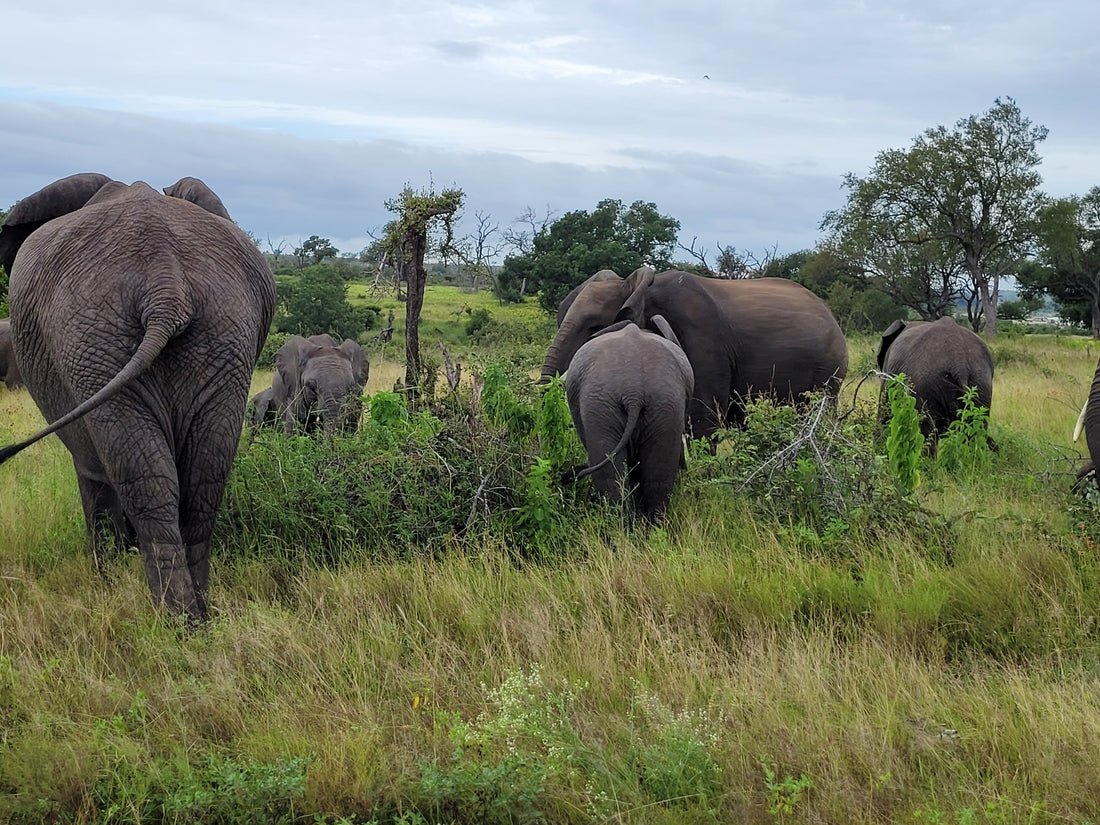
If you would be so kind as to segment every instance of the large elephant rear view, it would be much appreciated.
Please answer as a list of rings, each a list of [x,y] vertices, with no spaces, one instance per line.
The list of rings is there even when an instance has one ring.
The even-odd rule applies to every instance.
[[[17,203],[0,230],[0,260],[9,271],[12,331],[26,386],[50,425],[28,440],[0,450],[0,463],[45,435],[56,431],[73,458],[94,554],[101,529],[127,544],[139,544],[154,602],[198,620],[206,615],[211,532],[240,435],[251,376],[274,313],[275,287],[271,272],[252,240],[232,222],[218,197],[199,180],[187,177],[161,193],[140,182],[129,186],[92,173],[62,179]]]
[[[692,433],[696,438],[710,436],[716,429],[743,421],[745,400],[755,395],[771,395],[783,402],[817,389],[836,393],[847,371],[848,355],[845,338],[827,305],[813,293],[792,281],[777,278],[718,280],[675,270],[659,273],[643,268],[624,279],[591,280],[575,297],[565,313],[542,367],[543,381],[567,370],[577,350],[595,333],[617,321],[628,320],[645,329],[655,314],[664,316],[680,343],[694,372],[694,391],[690,415]]]

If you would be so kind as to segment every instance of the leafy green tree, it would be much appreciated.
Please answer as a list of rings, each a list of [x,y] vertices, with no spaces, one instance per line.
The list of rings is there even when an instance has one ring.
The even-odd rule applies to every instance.
[[[679,228],[678,220],[660,214],[655,204],[638,201],[626,208],[620,200],[604,199],[591,213],[581,210],[567,213],[535,234],[531,249],[528,253],[507,257],[497,277],[498,296],[501,300],[518,301],[524,293],[538,291],[540,305],[549,312],[556,312],[560,302],[571,289],[599,270],[612,268],[622,276],[647,263],[660,270],[668,268]]]
[[[320,237],[316,235],[312,235],[298,247],[294,250],[294,254],[298,261],[299,269],[311,264],[317,265],[322,263],[327,258],[335,257],[339,252],[329,239]]]
[[[1034,297],[1046,293],[1054,298],[1063,317],[1089,327],[1094,337],[1100,338],[1100,187],[1094,187],[1085,195],[1052,200],[1041,210],[1039,224],[1039,253],[1033,265],[1023,267],[1015,274],[1024,297]]]
[[[306,336],[328,333],[339,341],[346,338],[357,339],[360,334],[378,324],[378,313],[374,309],[354,307],[347,301],[345,281],[336,267],[330,264],[321,264],[309,267],[294,275],[281,275],[277,277],[279,303],[275,321],[275,331]]]
[[[1047,130],[1024,117],[1012,99],[1000,100],[986,114],[961,119],[951,131],[942,125],[924,131],[908,150],[887,150],[880,152],[869,175],[864,179],[849,173],[843,182],[848,191],[847,207],[827,214],[821,227],[832,232],[832,240],[859,260],[868,272],[881,272],[885,264],[904,272],[913,249],[924,247],[925,262],[954,257],[960,261],[979,301],[987,335],[995,336],[1000,276],[1015,270],[1035,241],[1035,220],[1041,203],[1038,144],[1046,138]]]

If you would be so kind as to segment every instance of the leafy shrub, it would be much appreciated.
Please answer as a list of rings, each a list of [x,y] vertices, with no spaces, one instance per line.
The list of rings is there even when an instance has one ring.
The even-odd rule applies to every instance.
[[[858,407],[838,416],[833,399],[820,397],[807,407],[778,406],[764,398],[748,404],[743,429],[720,432],[717,454],[710,456],[705,445],[695,441],[685,483],[730,485],[745,496],[745,505],[778,522],[795,544],[816,552],[838,550],[861,532],[879,530],[893,523],[921,521],[927,525],[927,519],[914,519],[915,505],[902,494],[886,456],[879,453],[875,443],[879,423],[873,411]]]
[[[887,382],[887,394],[890,410],[889,433],[886,444],[891,470],[900,493],[904,496],[911,495],[920,482],[919,465],[924,443],[915,400],[905,384],[905,374],[898,374]]]
[[[561,466],[578,452],[579,444],[570,426],[560,385],[552,386],[537,410],[517,400],[501,368],[488,370],[479,417],[467,393],[429,411],[411,413],[400,393],[382,391],[367,399],[370,412],[357,433],[288,438],[274,430],[257,431],[238,453],[219,517],[218,532],[226,544],[248,548],[266,557],[332,564],[353,554],[387,558],[408,553],[410,547],[441,549],[474,529],[509,535],[524,555],[560,547],[576,529],[573,513],[577,506],[572,487],[563,488],[558,481]],[[480,543],[466,542],[474,553]],[[540,444],[550,459],[538,455]],[[535,437],[541,419],[544,430]]]
[[[969,387],[962,398],[962,405],[955,420],[951,422],[946,433],[939,441],[937,456],[939,463],[950,472],[965,471],[987,471],[991,464],[991,453],[987,436],[988,426],[988,408],[976,404],[977,387]]]

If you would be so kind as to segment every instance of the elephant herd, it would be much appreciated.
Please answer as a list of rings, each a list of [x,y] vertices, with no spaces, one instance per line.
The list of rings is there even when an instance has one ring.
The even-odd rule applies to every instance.
[[[206,617],[211,533],[240,436],[252,376],[276,308],[272,272],[250,238],[234,224],[219,198],[199,180],[187,177],[159,192],[140,182],[128,185],[89,172],[61,179],[16,203],[0,229],[0,261],[9,274],[10,320],[0,321],[0,377],[11,389],[23,381],[49,425],[22,442],[0,449],[0,463],[55,431],[72,454],[93,556],[104,537],[139,547],[154,603],[197,622]],[[589,459],[574,475],[591,477],[597,491],[648,521],[658,519],[666,508],[684,457],[684,434],[700,439],[743,422],[745,400],[759,393],[790,402],[813,390],[837,394],[848,369],[847,342],[827,305],[810,291],[787,279],[717,280],[679,271],[656,272],[644,266],[624,279],[605,269],[573,290],[559,308],[557,331],[541,368],[543,382],[564,373],[568,407]],[[287,434],[355,427],[370,363],[357,342],[294,335],[278,350],[272,385],[253,398],[252,422],[277,421]],[[983,341],[948,318],[933,322],[896,322],[883,334],[877,362],[884,373],[905,373],[925,416],[926,433],[941,432],[957,413],[962,392],[974,385],[983,406],[991,402],[993,361]]]

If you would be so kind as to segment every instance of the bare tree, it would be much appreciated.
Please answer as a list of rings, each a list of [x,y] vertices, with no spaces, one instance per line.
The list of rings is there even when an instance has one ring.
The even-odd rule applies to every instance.
[[[761,277],[764,271],[775,258],[777,250],[777,245],[766,251],[759,257],[750,251],[738,252],[735,247],[714,244],[718,252],[714,269],[706,260],[706,250],[701,247],[696,251],[697,236],[693,236],[690,246],[676,244],[680,249],[686,252],[697,261],[702,273],[711,277],[731,280]]]
[[[472,235],[466,236],[457,246],[457,252],[465,270],[471,278],[471,284],[474,294],[479,291],[479,280],[483,275],[493,281],[493,260],[499,256],[502,246],[501,241],[494,242],[493,238],[500,238],[501,232],[499,225],[492,222],[491,215],[481,212],[475,212],[476,227]]]

